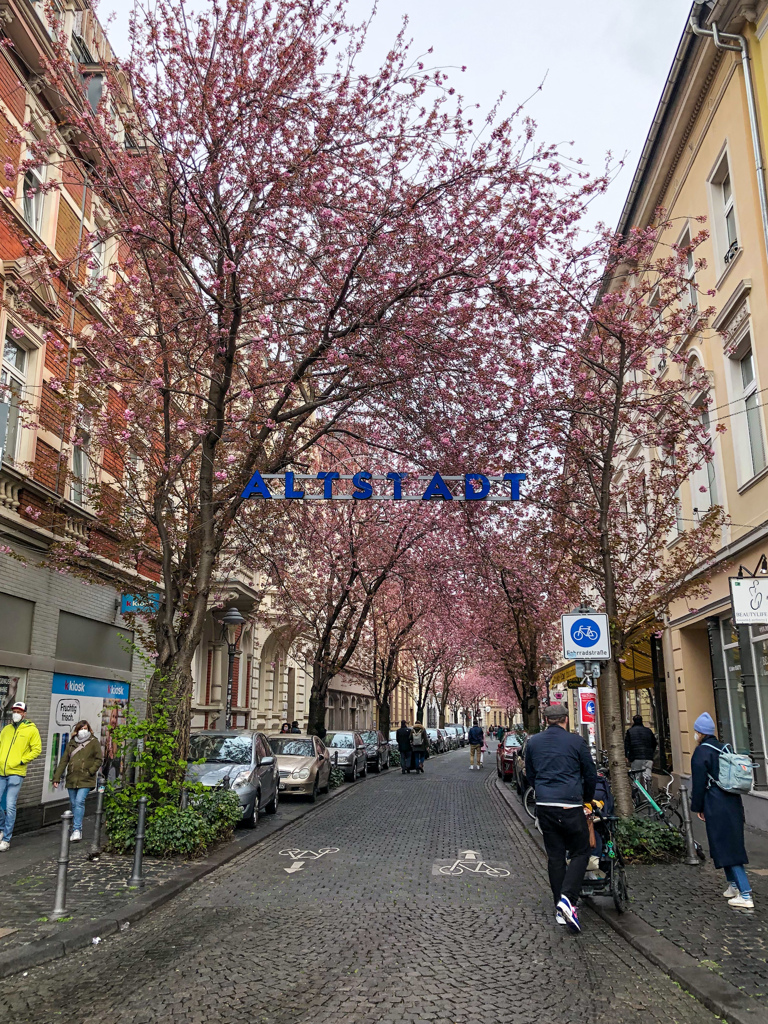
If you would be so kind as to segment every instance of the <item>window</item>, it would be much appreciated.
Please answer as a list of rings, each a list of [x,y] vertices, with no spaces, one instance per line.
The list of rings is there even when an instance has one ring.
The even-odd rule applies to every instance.
[[[739,361],[741,386],[746,422],[746,427],[752,475],[756,474],[766,467],[765,451],[759,410],[760,406],[755,375],[753,351],[750,347],[741,357]]]
[[[699,485],[706,487],[706,493],[699,491],[697,498],[699,511],[706,511],[712,506],[718,504],[718,499],[714,460],[710,459],[705,465],[706,475],[706,482]],[[702,395],[700,399],[701,410],[700,415],[700,421],[704,432],[709,439],[709,445],[713,448],[713,440],[711,432],[711,422],[709,412],[705,406],[706,396]]]
[[[71,500],[77,504],[84,505],[86,498],[86,490],[89,474],[89,459],[91,443],[91,416],[87,410],[80,406],[73,456],[72,470],[73,478],[71,489]]]
[[[20,408],[23,400],[28,360],[28,353],[17,342],[7,337],[4,344],[2,363],[0,367],[0,456],[10,463],[17,459],[20,436]]]
[[[43,188],[45,181],[45,167],[29,168],[24,177],[23,184],[23,215],[26,222],[37,234],[41,234],[45,194]]]
[[[718,259],[721,263],[721,268],[731,263],[739,253],[738,231],[734,192],[727,152],[723,153],[709,179],[710,200],[712,209],[713,239]]]
[[[698,312],[698,292],[695,280],[695,262],[693,250],[687,252],[687,265],[685,273],[685,278],[688,283],[688,297],[690,304],[693,308],[694,312]],[[681,249],[685,249],[691,247],[691,238],[690,231],[686,230],[680,242]]]
[[[730,175],[727,171],[721,184],[724,222],[727,247],[725,262],[732,258],[738,248],[734,202]]]

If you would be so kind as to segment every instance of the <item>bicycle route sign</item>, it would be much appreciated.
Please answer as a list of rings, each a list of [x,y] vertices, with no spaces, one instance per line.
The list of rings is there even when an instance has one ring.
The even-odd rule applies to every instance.
[[[607,614],[592,612],[575,612],[562,615],[563,652],[566,660],[593,661],[608,661],[611,656],[610,634]]]

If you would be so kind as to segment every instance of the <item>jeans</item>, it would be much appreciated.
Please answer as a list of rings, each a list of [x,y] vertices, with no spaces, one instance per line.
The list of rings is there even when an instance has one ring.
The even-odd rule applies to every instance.
[[[751,894],[752,889],[748,879],[747,873],[742,865],[724,867],[724,871],[728,882],[736,886],[741,894],[745,896]]]
[[[574,906],[577,902],[591,853],[587,820],[582,807],[564,808],[537,805],[536,812],[548,857],[548,873],[554,901],[558,903],[562,895],[566,896]],[[566,867],[566,853],[571,857]]]
[[[24,778],[19,775],[8,775],[0,777],[0,801],[5,794],[5,811],[0,810],[0,830],[3,834],[3,841],[11,842],[16,816],[16,809],[19,792]]]
[[[401,770],[406,771],[410,771],[411,767],[411,763],[412,755],[411,751],[404,751],[400,750],[401,764]]]
[[[413,753],[414,762],[414,766],[417,770],[422,769],[423,764],[425,759],[425,752],[422,750],[414,750]]]
[[[82,831],[86,799],[91,790],[88,786],[83,788],[68,788],[67,792],[69,796],[70,806],[73,813],[72,831]]]
[[[478,766],[479,766],[481,762],[481,752],[482,748],[480,744],[470,744],[470,762],[471,766],[474,766],[476,758]]]

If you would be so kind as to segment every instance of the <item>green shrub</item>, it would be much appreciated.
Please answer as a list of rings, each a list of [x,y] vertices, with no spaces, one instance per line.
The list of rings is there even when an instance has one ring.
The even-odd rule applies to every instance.
[[[630,863],[667,863],[679,860],[685,852],[685,844],[682,835],[675,829],[670,828],[661,821],[644,818],[630,818],[617,821],[617,837],[624,859]]]
[[[194,857],[204,853],[208,846],[211,828],[197,810],[191,806],[183,810],[175,806],[167,805],[157,809],[149,818],[147,825],[144,846],[145,853],[150,856],[167,857],[178,855]]]
[[[235,827],[242,818],[242,807],[235,791],[216,788],[203,788],[192,797],[191,805],[196,813],[200,816],[205,823],[209,833],[209,842],[215,842],[230,838]]]
[[[391,767],[401,767],[402,765],[401,757],[399,749],[390,749],[389,762]]]
[[[344,784],[345,780],[344,772],[337,766],[332,767],[329,782],[329,789],[334,789]]]

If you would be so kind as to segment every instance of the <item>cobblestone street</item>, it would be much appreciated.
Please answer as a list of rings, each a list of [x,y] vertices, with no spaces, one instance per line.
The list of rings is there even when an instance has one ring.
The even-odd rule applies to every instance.
[[[495,770],[470,773],[464,751],[429,760],[424,777],[391,772],[354,788],[215,873],[134,928],[86,952],[9,979],[4,986],[5,1018],[15,1023],[146,1024],[164,1021],[284,1024],[318,1022],[488,1024],[514,1019],[518,1024],[621,1023],[707,1024],[718,1019],[639,955],[591,912],[583,912],[584,934],[575,938],[554,924],[541,857],[494,788]]]

